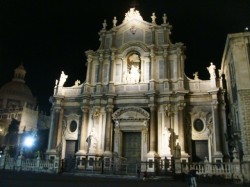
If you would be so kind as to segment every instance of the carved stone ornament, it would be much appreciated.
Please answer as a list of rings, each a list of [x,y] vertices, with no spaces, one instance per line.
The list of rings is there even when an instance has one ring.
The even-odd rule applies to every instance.
[[[130,10],[125,14],[125,18],[123,22],[127,21],[125,22],[130,21],[135,19],[138,20],[143,21],[143,19],[140,14],[138,10],[135,10],[135,8],[130,8]]]
[[[97,108],[96,108],[93,114],[94,119],[95,118],[98,118],[100,114],[100,110]]]
[[[136,29],[135,25],[132,25],[130,29],[130,32],[134,35],[135,34],[137,29]]]

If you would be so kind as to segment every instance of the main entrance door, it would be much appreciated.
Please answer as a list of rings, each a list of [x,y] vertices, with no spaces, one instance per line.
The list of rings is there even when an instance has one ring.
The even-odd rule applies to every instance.
[[[205,157],[209,158],[207,157],[209,156],[208,153],[208,141],[206,140],[193,140],[192,143],[192,160],[193,162],[197,162],[204,161]]]
[[[65,157],[66,159],[70,158],[74,158],[75,152],[76,154],[77,146],[77,141],[73,140],[67,140],[66,143],[66,148]]]
[[[123,157],[127,158],[127,164],[128,162],[127,171],[129,173],[136,173],[136,163],[141,161],[141,132],[124,132],[123,135],[123,153]]]
[[[66,140],[66,146],[65,157],[62,168],[63,168],[64,171],[71,171],[75,166],[75,158],[74,158],[77,148],[77,141],[73,140]]]

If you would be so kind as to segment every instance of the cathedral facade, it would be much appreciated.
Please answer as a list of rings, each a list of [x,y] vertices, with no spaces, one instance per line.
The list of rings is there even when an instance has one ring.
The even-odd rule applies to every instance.
[[[85,158],[102,156],[110,159],[114,154],[126,159],[130,162],[153,161],[157,158],[164,159],[179,158],[185,162],[199,162],[205,160],[216,163],[230,160],[227,138],[227,122],[224,90],[221,79],[217,72],[214,64],[210,63],[206,67],[210,76],[210,80],[200,80],[197,71],[192,79],[185,76],[185,56],[184,52],[185,46],[181,43],[172,43],[170,38],[171,27],[165,14],[161,18],[161,24],[157,24],[155,13],[151,17],[151,22],[144,21],[139,12],[132,7],[126,14],[121,24],[117,26],[117,20],[114,16],[111,29],[107,29],[107,23],[104,19],[103,27],[99,33],[100,39],[99,49],[86,51],[87,63],[86,61],[87,71],[85,82],[81,84],[78,79],[72,87],[63,87],[69,75],[62,72],[60,79],[56,81],[53,95],[50,99],[52,106],[50,135],[47,153],[50,157],[57,156],[64,158],[72,156],[81,159]]]

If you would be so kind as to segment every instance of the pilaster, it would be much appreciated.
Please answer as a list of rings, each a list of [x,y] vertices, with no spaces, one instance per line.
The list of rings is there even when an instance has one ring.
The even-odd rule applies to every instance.
[[[214,149],[213,156],[213,160],[215,163],[218,162],[223,162],[223,156],[222,151],[221,142],[220,138],[221,132],[219,124],[218,113],[218,103],[217,94],[217,90],[215,91],[211,91],[210,93],[212,97],[211,110],[212,110],[213,122],[214,126],[213,131],[213,137],[214,135],[213,141]]]
[[[107,105],[106,110],[106,121],[105,138],[105,142],[104,149],[105,147],[104,154],[105,156],[109,156],[112,155],[112,128],[113,130],[112,125],[112,117],[113,109],[113,105]]]
[[[87,133],[87,127],[89,112],[89,107],[87,106],[83,106],[81,107],[82,111],[82,120],[81,127],[80,140],[79,151],[75,154],[78,155],[83,155],[87,153],[86,145]]]

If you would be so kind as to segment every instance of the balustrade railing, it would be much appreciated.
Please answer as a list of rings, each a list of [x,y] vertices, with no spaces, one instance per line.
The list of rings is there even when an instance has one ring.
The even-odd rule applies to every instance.
[[[61,162],[58,157],[57,157],[52,160],[43,160],[39,157],[34,159],[24,159],[21,155],[16,159],[8,157],[7,155],[3,155],[0,159],[0,169],[23,171],[45,172],[50,173],[58,173],[62,169],[63,171],[67,171],[67,166],[71,169],[77,170],[85,172],[90,172],[106,174],[128,174],[128,168],[131,169],[131,167],[127,162],[126,158],[118,157],[98,157],[92,156],[84,158],[78,159],[73,159],[73,162]],[[206,161],[200,163],[187,163],[176,160],[172,163],[167,160],[158,160],[152,163],[150,162],[143,162],[135,163],[133,167],[133,171],[136,172],[137,168],[139,167],[141,171],[151,171],[150,168],[156,174],[166,174],[170,171],[176,173],[187,173],[191,170],[196,170],[197,175],[202,176],[220,176],[224,178],[231,179],[243,180],[241,171],[241,167],[240,162],[213,163]]]
[[[60,168],[59,167],[59,160],[60,159],[56,158],[53,160],[41,160],[39,157],[34,159],[26,159],[20,156],[16,159],[3,155],[4,156],[0,157],[0,169],[12,170],[21,171],[30,171],[39,172],[54,173],[58,173]]]

